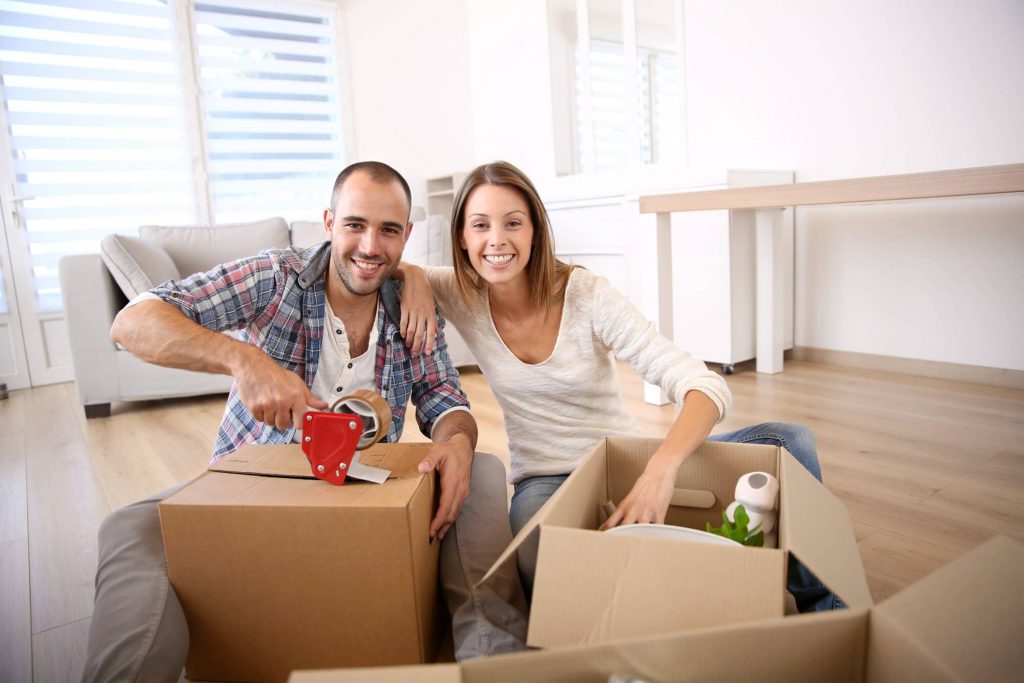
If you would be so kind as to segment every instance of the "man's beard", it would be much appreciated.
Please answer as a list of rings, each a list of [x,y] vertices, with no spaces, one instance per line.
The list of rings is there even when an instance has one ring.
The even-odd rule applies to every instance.
[[[345,255],[342,259],[335,259],[335,270],[341,282],[350,293],[357,296],[366,296],[375,295],[384,281],[394,268],[390,262],[358,257],[360,256],[356,252]],[[355,279],[352,271],[359,268],[350,259],[354,256],[363,261],[382,264],[375,277],[377,280],[376,284],[369,283],[370,290],[363,290],[357,288]]]

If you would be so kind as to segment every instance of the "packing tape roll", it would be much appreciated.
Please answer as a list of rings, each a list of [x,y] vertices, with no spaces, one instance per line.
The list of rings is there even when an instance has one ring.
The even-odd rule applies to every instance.
[[[363,424],[363,433],[357,445],[356,450],[365,450],[378,442],[387,434],[392,422],[392,415],[390,407],[384,398],[375,392],[363,389],[355,391],[338,399],[330,408],[331,413],[353,413],[361,417]]]

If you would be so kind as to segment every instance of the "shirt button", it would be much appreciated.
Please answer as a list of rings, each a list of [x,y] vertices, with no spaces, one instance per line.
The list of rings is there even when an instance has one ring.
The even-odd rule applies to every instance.
[[[387,383],[382,386],[382,390],[385,391],[387,391],[388,387]]]
[[[337,387],[336,388],[336,392],[341,393],[343,389],[343,387],[339,386]]]
[[[352,364],[351,362],[347,364],[347,368],[351,369],[353,366],[353,362]]]
[[[341,329],[336,329],[336,333],[340,335],[343,334],[343,330]]]

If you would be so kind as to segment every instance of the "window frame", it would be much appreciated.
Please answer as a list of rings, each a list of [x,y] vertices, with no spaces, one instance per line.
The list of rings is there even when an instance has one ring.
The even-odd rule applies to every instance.
[[[675,47],[680,84],[679,94],[680,112],[679,130],[680,146],[678,159],[659,159],[654,147],[653,120],[649,122],[652,132],[652,163],[645,163],[643,156],[643,125],[638,108],[641,91],[637,69],[642,52],[659,52],[638,46],[637,34],[637,0],[621,0],[621,43],[628,75],[627,80],[628,93],[626,163],[623,169],[599,170],[595,167],[592,88],[590,9],[588,0],[575,0],[576,39],[569,45],[571,94],[568,98],[552,93],[552,123],[555,135],[555,144],[566,148],[554,150],[556,184],[566,185],[624,175],[643,177],[657,176],[673,169],[685,168],[689,162],[689,150],[687,142],[687,106],[685,46],[685,8],[683,0],[673,0]],[[552,50],[549,66],[552,83],[564,82],[566,78],[557,72],[566,67]],[[569,138],[558,133],[566,126],[561,120],[569,113]],[[552,8],[549,3],[549,42],[553,43],[551,20]]]

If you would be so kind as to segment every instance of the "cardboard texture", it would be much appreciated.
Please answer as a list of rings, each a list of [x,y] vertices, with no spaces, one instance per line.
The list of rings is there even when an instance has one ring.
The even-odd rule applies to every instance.
[[[703,628],[784,615],[787,556],[792,551],[851,607],[867,607],[872,604],[849,517],[841,503],[782,449],[770,446],[707,442],[685,461],[680,469],[666,523],[703,530],[708,522],[719,527],[724,509],[732,502],[737,479],[749,471],[765,471],[780,478],[780,548],[733,548],[674,542],[669,540],[615,536],[595,531],[603,519],[602,504],[609,500],[617,503],[627,495],[661,441],[642,438],[610,438],[598,445],[516,538],[496,565],[512,557],[519,545],[540,528],[540,546],[527,644],[543,648],[590,644],[692,628]]]
[[[428,680],[471,683],[556,682],[579,683],[608,680],[613,675],[653,682],[775,683],[806,682],[854,683],[1020,681],[1024,672],[1024,598],[1015,587],[1024,573],[1024,544],[997,537],[877,606],[795,616],[602,644],[498,656],[444,667],[443,678],[428,678],[438,667],[411,667],[388,670],[388,680],[397,682]],[[378,683],[374,669],[336,671],[296,672],[291,680],[296,683]]]
[[[538,581],[534,591],[528,642],[550,647],[606,642],[633,636],[655,635],[690,627],[714,626],[782,615],[782,588],[786,576],[783,557],[756,549],[695,545],[680,553],[679,544],[658,539],[611,536],[596,544],[590,531],[545,526],[541,535],[540,556],[544,558],[546,572],[543,581]],[[586,589],[595,599],[565,601],[560,594],[581,580],[578,569],[581,565],[589,568],[585,578]],[[739,591],[722,591],[721,586],[742,585]],[[570,601],[573,609],[565,608]]]
[[[434,661],[439,641],[437,576],[438,544],[429,544],[429,524],[434,504],[434,478],[415,471],[430,444],[379,444],[361,454],[364,463],[392,470],[392,478],[380,485],[349,480],[340,487],[313,478],[299,446],[246,446],[159,504],[170,579],[188,618],[191,642],[185,671],[191,680],[242,681],[285,681],[292,669],[425,663]]]
[[[1024,681],[1024,595],[1019,586],[1024,570],[1024,545],[1004,537],[997,537],[880,604],[872,612],[869,651],[869,680],[873,683],[893,683],[910,680],[955,681]]]

